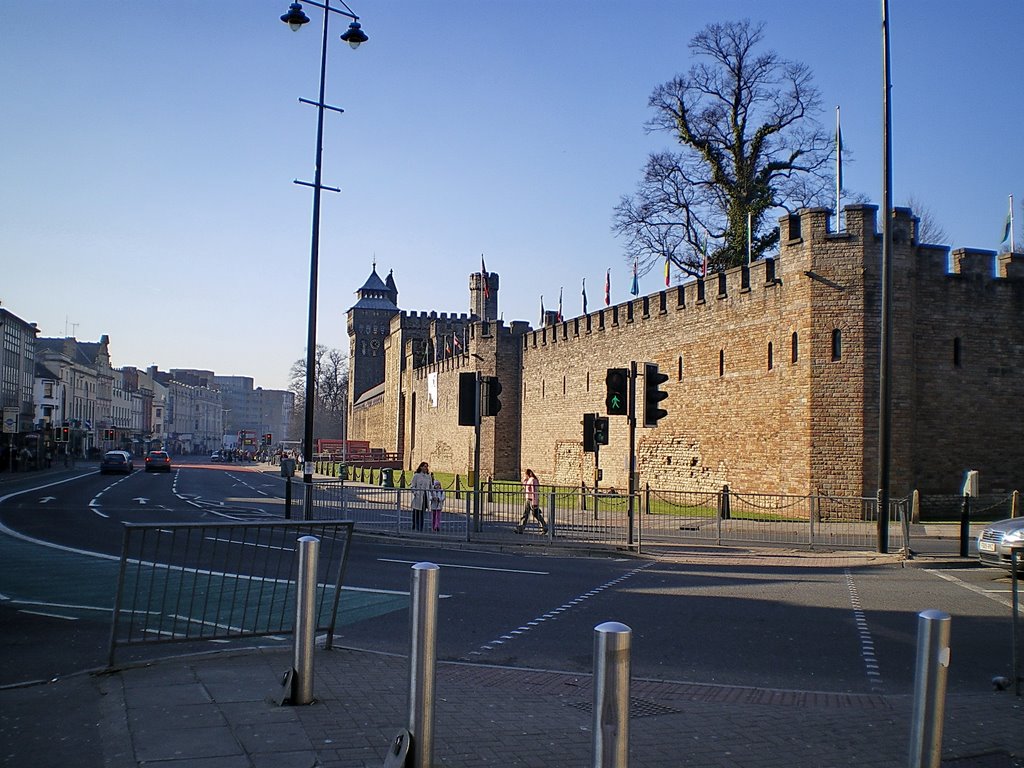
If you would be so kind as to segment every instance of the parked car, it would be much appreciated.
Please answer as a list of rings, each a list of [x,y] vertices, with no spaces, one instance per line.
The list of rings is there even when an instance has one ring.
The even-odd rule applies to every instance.
[[[105,453],[102,458],[100,464],[100,474],[119,473],[130,474],[134,469],[133,461],[131,456],[128,452],[119,450],[113,450]]]
[[[171,463],[170,456],[164,451],[150,451],[145,458],[145,471],[160,471],[171,472]]]
[[[983,564],[1011,570],[1011,548],[1015,547],[1021,550],[1018,555],[1018,571],[1024,570],[1024,517],[1016,517],[995,522],[985,527],[977,537],[977,547],[979,559]]]
[[[210,459],[211,462],[221,462],[221,453],[218,451],[216,451],[211,454]]]

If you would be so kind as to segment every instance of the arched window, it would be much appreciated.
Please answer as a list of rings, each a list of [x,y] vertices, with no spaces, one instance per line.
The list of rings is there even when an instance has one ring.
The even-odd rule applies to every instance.
[[[767,368],[770,372],[774,368],[773,350],[773,343],[769,340],[767,347]]]
[[[831,354],[831,361],[839,361],[842,357],[842,336],[841,329],[832,329]]]

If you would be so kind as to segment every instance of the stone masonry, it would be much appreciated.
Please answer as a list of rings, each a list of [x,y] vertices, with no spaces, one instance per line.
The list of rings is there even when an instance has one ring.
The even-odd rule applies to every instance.
[[[481,475],[512,480],[529,466],[551,485],[592,484],[595,456],[582,450],[582,414],[604,412],[606,368],[653,362],[668,376],[665,418],[654,428],[636,428],[638,482],[658,488],[703,491],[728,486],[746,492],[874,496],[877,481],[881,250],[875,205],[846,206],[844,231],[834,232],[828,209],[807,209],[781,219],[780,255],[543,327],[496,321],[498,275],[489,273],[489,299],[483,300],[481,274],[471,275],[471,315],[393,312],[383,345],[383,374],[367,375],[352,329],[376,325],[361,322],[359,304],[349,310],[353,391],[350,436],[402,454],[405,467],[427,459],[435,469],[464,473],[472,467],[474,429],[457,425],[459,372],[472,371],[497,376],[502,384],[502,412],[481,422]],[[1012,489],[1024,482],[1024,445],[1020,445],[1017,407],[1024,392],[1024,256],[919,244],[912,211],[896,208],[892,220],[892,493],[959,491],[965,469],[980,469],[984,490]],[[602,488],[626,488],[629,447],[627,417],[610,417],[610,444],[601,448]]]

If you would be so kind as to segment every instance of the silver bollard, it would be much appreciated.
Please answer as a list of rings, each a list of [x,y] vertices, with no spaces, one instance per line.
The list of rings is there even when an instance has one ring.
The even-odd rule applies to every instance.
[[[298,552],[299,556],[297,585],[293,667],[295,671],[291,700],[294,705],[307,705],[313,702],[313,654],[315,641],[316,615],[315,597],[317,581],[317,571],[320,540],[312,536],[304,536],[298,539]]]
[[[939,768],[941,759],[942,736],[947,673],[950,660],[949,642],[951,619],[949,614],[934,608],[919,613],[917,651],[909,764],[910,768]]]
[[[629,707],[631,628],[619,622],[606,622],[595,627],[594,644],[593,768],[625,768],[628,764],[629,736]]]
[[[413,768],[431,768],[433,747],[433,718],[435,686],[436,643],[439,567],[434,563],[422,562],[412,566],[411,607],[411,633],[408,729],[412,735],[411,758],[409,765]]]

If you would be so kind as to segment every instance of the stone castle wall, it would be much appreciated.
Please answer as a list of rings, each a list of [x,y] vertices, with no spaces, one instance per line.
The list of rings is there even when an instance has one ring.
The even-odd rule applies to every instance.
[[[404,452],[409,466],[427,459],[437,469],[463,472],[472,466],[473,428],[457,426],[459,371],[478,369],[503,381],[502,412],[482,421],[482,475],[512,479],[531,466],[546,484],[592,484],[596,457],[582,451],[582,414],[604,412],[606,368],[654,362],[668,375],[665,417],[656,428],[635,430],[638,482],[665,489],[717,490],[724,484],[741,491],[872,496],[877,483],[879,360],[882,245],[874,205],[847,206],[843,232],[830,231],[831,211],[812,208],[782,219],[779,256],[537,329],[521,324],[471,323],[466,354],[420,366],[411,346],[419,318],[405,314],[393,320],[384,395],[365,408],[385,414],[364,417],[365,426]],[[954,251],[916,243],[916,221],[908,209],[895,209],[892,225],[892,493],[900,496],[915,488],[931,492],[958,492],[964,469],[979,469],[986,488],[1014,488],[1024,483],[1024,446],[1019,445],[1017,406],[1024,392],[1024,258],[983,251]],[[601,448],[602,488],[628,485],[628,427],[626,417],[610,417],[610,444]],[[430,375],[437,381],[437,405],[427,405]]]

